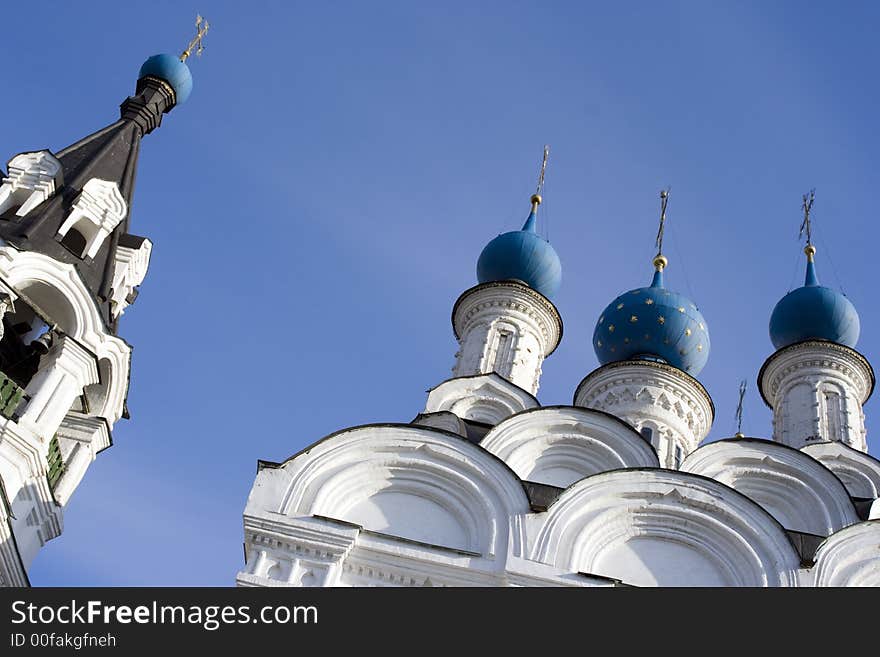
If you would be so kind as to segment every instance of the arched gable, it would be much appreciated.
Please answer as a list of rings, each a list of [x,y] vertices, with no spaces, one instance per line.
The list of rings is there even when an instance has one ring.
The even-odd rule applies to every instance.
[[[852,525],[832,535],[821,544],[816,552],[814,569],[816,586],[825,587],[863,586],[880,587],[880,521],[871,520]]]
[[[799,558],[783,529],[771,516],[750,500],[718,482],[694,475],[658,469],[609,471],[581,480],[565,491],[551,506],[533,547],[533,559],[572,572],[582,572],[619,579],[628,584],[647,586],[796,586]]]
[[[562,487],[566,487],[587,476],[614,469],[642,467],[659,467],[659,461],[653,448],[630,426],[618,419],[603,412],[573,406],[555,406],[528,410],[509,417],[490,430],[480,443],[482,447],[505,461],[521,479]]]
[[[715,479],[747,496],[776,518],[786,529],[823,536],[827,536],[842,528],[859,521],[858,516],[847,491],[838,478],[818,461],[800,451],[772,441],[756,439],[731,439],[706,444],[689,455],[681,465],[681,470]]]
[[[529,502],[520,481],[503,462],[460,437],[437,429],[407,425],[369,425],[344,430],[330,436],[279,466],[284,476],[270,471],[264,479],[266,487],[249,501],[248,506],[258,505],[288,516],[319,515],[353,523],[368,529],[403,538],[503,559],[511,539],[516,549],[523,543],[518,528],[511,537],[512,517],[529,512]],[[262,471],[254,490],[261,488]]]
[[[534,396],[493,372],[488,374],[451,378],[430,390],[425,410],[426,413],[449,411],[464,419],[494,425],[507,417],[526,409],[538,407],[540,405]]]
[[[841,481],[851,496],[870,499],[880,497],[880,461],[873,457],[838,441],[814,443],[804,447],[800,450],[815,459],[835,474]]]

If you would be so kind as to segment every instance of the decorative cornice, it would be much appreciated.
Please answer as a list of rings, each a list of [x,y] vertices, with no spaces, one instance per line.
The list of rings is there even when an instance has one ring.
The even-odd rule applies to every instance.
[[[773,408],[770,398],[779,386],[780,381],[794,371],[812,366],[822,366],[831,368],[850,378],[854,378],[853,373],[842,363],[834,360],[834,356],[846,362],[853,370],[859,370],[867,385],[860,403],[864,404],[872,395],[876,383],[873,369],[867,358],[853,348],[829,341],[821,340],[806,340],[782,348],[773,353],[762,365],[757,378],[758,388],[763,400],[768,407]],[[775,369],[787,356],[792,360],[782,371]],[[798,356],[802,357],[794,361]]]
[[[563,324],[560,314],[552,302],[543,295],[521,282],[514,280],[506,280],[479,284],[463,292],[457,300],[452,311],[452,322],[454,334],[457,340],[461,339],[461,327],[480,311],[492,306],[503,306],[525,314],[537,323],[547,343],[545,358],[553,353],[561,341],[563,333]],[[466,312],[459,316],[462,306],[472,300],[472,296],[494,288],[500,288],[512,293],[509,299],[494,299],[468,307]],[[524,301],[534,305],[529,306]]]
[[[710,411],[707,427],[714,423],[715,411],[714,403],[705,387],[695,378],[677,368],[661,362],[645,360],[630,359],[621,361],[615,361],[599,367],[588,374],[577,387],[573,399],[573,405],[578,405],[578,399],[581,395],[581,391],[592,381],[613,370],[623,368],[644,367],[661,371],[678,379],[682,385],[687,386],[695,390],[700,397],[705,401]]]

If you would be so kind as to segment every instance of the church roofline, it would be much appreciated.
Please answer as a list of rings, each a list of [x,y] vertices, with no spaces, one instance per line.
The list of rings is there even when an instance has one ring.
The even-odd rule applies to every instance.
[[[540,411],[557,410],[573,410],[603,416],[611,420],[625,428],[637,436],[641,441],[645,442],[654,449],[653,445],[637,430],[631,425],[624,420],[606,411],[593,408],[575,405],[557,404],[558,405],[540,406],[533,408],[528,408],[510,415],[496,425],[493,425],[493,428],[507,422],[508,420],[531,413],[535,413]]]
[[[699,474],[666,468],[644,467],[632,467],[630,468],[621,468],[599,472],[577,480],[563,490],[564,493],[587,480],[613,473],[628,472],[654,472],[669,473],[686,478],[694,478],[710,483],[714,486],[720,486],[726,489],[733,495],[740,498],[761,509],[769,521],[776,526],[785,534],[796,553],[800,554],[787,529],[771,514],[760,504],[742,493],[715,479]],[[558,498],[546,508],[549,512],[552,507],[558,500]]]
[[[426,390],[426,393],[430,393],[440,387],[452,381],[460,380],[475,379],[485,377],[494,377],[506,384],[510,385],[521,391],[535,402],[538,407],[540,407],[540,403],[536,396],[494,371],[491,372],[454,377],[449,378]]]
[[[769,446],[771,450],[776,449],[788,450],[810,459],[815,462],[830,473],[840,483],[844,490],[847,490],[845,485],[838,475],[818,459],[798,448],[771,439],[745,436],[739,437],[733,437],[716,440],[702,444],[695,450],[686,457],[683,463],[702,450],[707,449],[718,443],[750,443],[765,446]],[[861,455],[870,456],[865,453],[855,450],[844,443],[837,441],[821,441],[824,442],[836,442],[845,446]],[[847,492],[847,496],[854,502],[855,498]]]
[[[463,436],[446,430],[428,426],[409,423],[368,423],[344,428],[327,435],[302,449],[281,462],[277,462],[258,459],[257,464],[257,472],[266,469],[279,469],[295,459],[309,452],[317,446],[340,435],[358,430],[387,428],[396,429],[406,429],[420,431],[427,431],[453,438],[467,445],[471,449],[477,449],[483,454],[499,463],[522,486],[524,494],[528,497],[528,493],[521,478],[517,474],[504,460]]]

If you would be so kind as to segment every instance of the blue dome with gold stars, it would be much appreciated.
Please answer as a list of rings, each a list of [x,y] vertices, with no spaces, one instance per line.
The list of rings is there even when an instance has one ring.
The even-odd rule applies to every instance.
[[[594,350],[601,364],[631,359],[642,359],[664,362],[696,377],[706,364],[710,349],[710,338],[705,320],[695,304],[687,298],[664,287],[663,272],[667,259],[659,255],[654,262],[656,269],[651,286],[631,290],[619,296],[603,311],[594,330],[593,341]]]
[[[532,210],[521,230],[501,234],[488,243],[479,257],[477,265],[477,276],[480,283],[513,279],[521,281],[547,298],[552,298],[561,284],[562,272],[561,262],[557,253],[550,243],[538,234],[536,228],[536,218],[537,208],[542,198],[536,194],[532,198]]]

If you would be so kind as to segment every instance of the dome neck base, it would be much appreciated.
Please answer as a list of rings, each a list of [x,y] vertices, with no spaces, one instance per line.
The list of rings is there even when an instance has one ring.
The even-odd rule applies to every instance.
[[[140,126],[144,134],[148,134],[160,126],[163,114],[169,112],[176,104],[176,95],[171,85],[159,78],[148,75],[138,80],[135,95],[128,98],[120,105],[121,119],[133,122]]]

